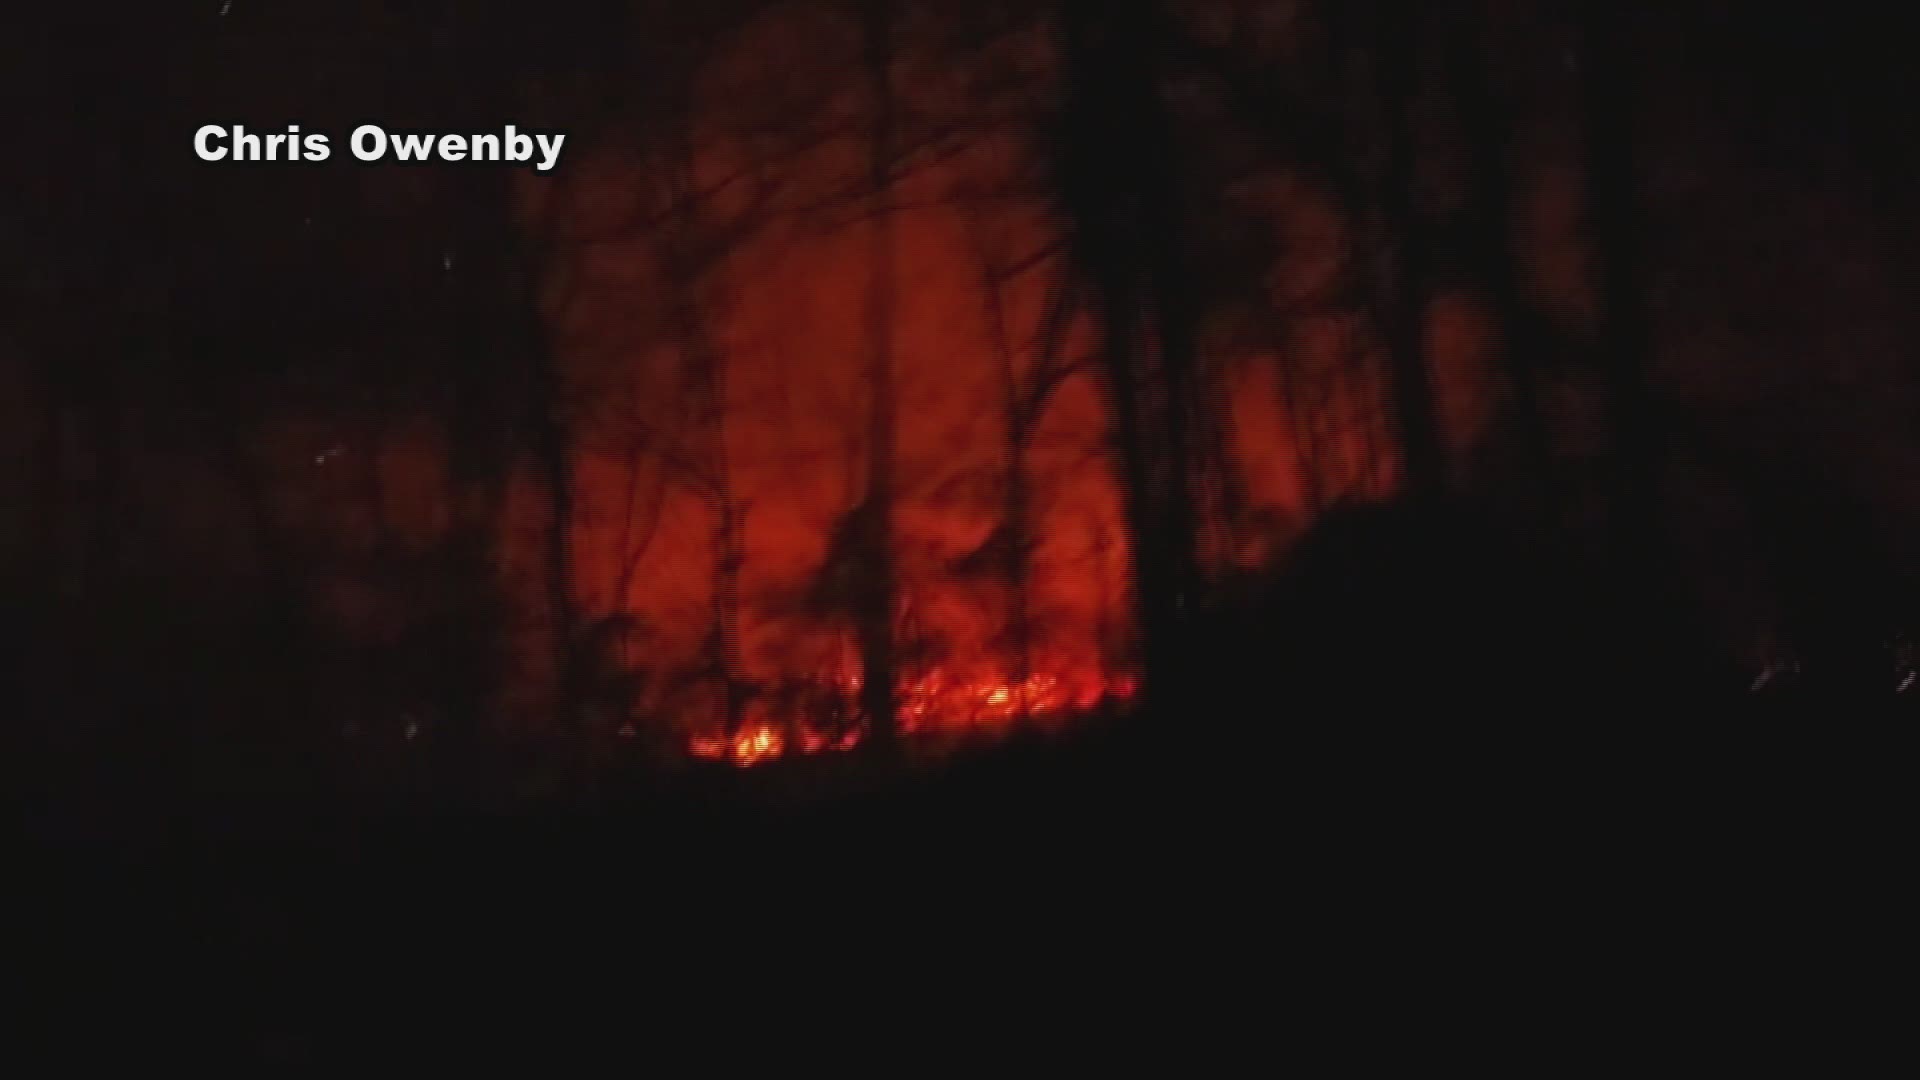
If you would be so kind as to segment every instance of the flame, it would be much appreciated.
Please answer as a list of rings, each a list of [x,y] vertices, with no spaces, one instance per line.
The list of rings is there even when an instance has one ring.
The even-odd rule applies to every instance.
[[[1041,673],[1019,681],[993,675],[970,678],[937,669],[902,684],[898,697],[898,713],[902,734],[916,736],[1001,730],[1023,721],[1050,721],[1084,715],[1109,702],[1126,702],[1136,695],[1140,681],[1134,675],[1065,677]],[[760,717],[733,734],[707,733],[693,735],[688,744],[692,757],[747,768],[792,756],[852,751],[861,743],[865,728],[857,724],[838,730],[824,728],[808,717]],[[857,698],[862,685],[858,675],[843,675],[822,680],[849,700]]]
[[[712,760],[725,760],[743,768],[778,758],[786,752],[787,742],[784,733],[772,725],[759,724],[744,728],[730,739],[713,736],[695,736],[690,745],[691,752],[697,757]]]

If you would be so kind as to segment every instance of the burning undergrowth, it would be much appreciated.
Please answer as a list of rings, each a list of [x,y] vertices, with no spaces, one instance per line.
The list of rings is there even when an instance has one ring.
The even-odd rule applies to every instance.
[[[996,672],[935,669],[903,684],[897,691],[899,734],[916,745],[933,749],[996,737],[1025,726],[1044,728],[1064,726],[1132,701],[1138,684],[1134,676],[1079,673],[1067,675],[1042,674],[1015,679]],[[860,711],[861,679],[857,676],[791,682],[780,692],[760,695],[745,708],[741,723],[710,725],[688,737],[687,751],[697,759],[749,768],[790,757],[853,751],[866,741],[872,728]]]

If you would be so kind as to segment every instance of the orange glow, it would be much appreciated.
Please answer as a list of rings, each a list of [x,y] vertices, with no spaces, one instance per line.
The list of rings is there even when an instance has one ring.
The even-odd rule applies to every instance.
[[[843,77],[831,52],[803,46],[791,10],[775,5],[714,47],[685,107],[687,161],[636,153],[618,139],[581,151],[561,177],[526,186],[527,214],[551,231],[542,292],[568,399],[583,402],[570,474],[577,510],[568,539],[570,589],[583,613],[643,629],[644,644],[623,642],[619,662],[644,677],[622,707],[701,760],[743,766],[852,750],[864,736],[854,632],[865,595],[862,508],[869,505],[874,316],[885,315],[894,410],[888,532],[897,615],[897,712],[901,734],[917,750],[1077,719],[1137,697],[1137,679],[1124,673],[1134,629],[1129,532],[1100,348],[1106,337],[1094,304],[1059,304],[1078,271],[1045,185],[1028,188],[1053,148],[1030,141],[1028,124],[981,124],[964,150],[903,169],[888,218],[899,289],[885,312],[873,302],[871,214],[796,229],[784,194],[763,209],[741,203],[764,166],[804,205],[866,170],[860,131],[778,147],[742,137],[741,103],[766,100],[771,69],[803,88]],[[1274,333],[1220,335],[1220,455],[1233,463],[1243,505],[1203,555],[1207,571],[1267,566],[1325,504],[1366,500],[1391,490],[1391,441],[1378,341],[1363,305],[1340,305],[1311,319],[1275,319]],[[1303,252],[1300,266],[1264,285],[1278,311],[1338,284],[1347,237],[1345,208],[1304,186],[1274,179],[1235,191],[1234,214]],[[1435,380],[1443,397],[1483,385],[1471,314],[1436,300]],[[510,527],[540,537],[549,501],[531,482],[516,493]],[[509,580],[537,582],[549,562],[537,543],[510,548]],[[1449,434],[1464,438],[1476,415],[1448,405]],[[683,188],[686,199],[664,216],[654,194]],[[919,104],[945,111],[944,90],[928,84]],[[1033,60],[1043,66],[1052,44],[1036,27]],[[1025,493],[1015,529],[1014,478]]]
[[[754,725],[740,731],[730,741],[722,736],[695,737],[690,747],[694,756],[710,760],[723,760],[742,767],[747,767],[778,758],[786,752],[787,742],[785,735],[777,728],[767,725]]]
[[[1132,676],[1079,675],[1071,678],[1037,674],[1017,684],[1002,677],[961,678],[940,669],[902,685],[899,696],[899,719],[903,735],[917,737],[1003,731],[1020,722],[1047,723],[1066,721],[1091,713],[1104,704],[1124,704],[1137,693],[1138,679]],[[858,724],[837,732],[823,730],[807,716],[781,720],[764,719],[748,724],[730,738],[722,733],[695,734],[687,744],[692,757],[746,768],[766,764],[788,756],[851,751],[860,744],[865,728]],[[861,678],[843,676],[830,682],[850,699],[858,696]]]

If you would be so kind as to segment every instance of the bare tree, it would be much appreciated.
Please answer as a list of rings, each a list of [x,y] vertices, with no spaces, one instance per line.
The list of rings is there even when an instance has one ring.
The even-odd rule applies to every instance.
[[[1659,499],[1661,424],[1651,385],[1652,343],[1642,245],[1633,113],[1635,90],[1629,76],[1633,14],[1601,0],[1591,0],[1580,7],[1585,40],[1583,101],[1587,136],[1588,221],[1599,266],[1597,288],[1601,311],[1598,350],[1607,392],[1608,428],[1612,443],[1609,476],[1612,543],[1621,586],[1636,600],[1630,607],[1647,622],[1646,637],[1655,659],[1676,655],[1672,621],[1661,609],[1675,595],[1669,577]]]
[[[1448,18],[1446,41],[1453,93],[1460,118],[1470,171],[1465,225],[1467,256],[1486,293],[1486,303],[1502,338],[1498,346],[1519,453],[1521,476],[1550,512],[1557,492],[1553,435],[1543,405],[1544,368],[1550,357],[1550,335],[1542,317],[1525,295],[1525,277],[1518,254],[1515,153],[1511,112],[1501,106],[1489,44],[1484,4],[1474,4]]]
[[[666,239],[668,276],[674,294],[669,301],[672,325],[680,343],[700,446],[691,473],[714,512],[712,624],[713,657],[723,689],[727,733],[731,737],[742,728],[748,687],[741,654],[741,575],[745,557],[743,540],[746,508],[736,493],[728,443],[728,359],[726,349],[713,338],[698,293],[701,283],[724,254],[724,247],[701,246],[693,234],[699,227],[698,210],[688,203],[687,174],[676,170],[674,200],[684,208],[672,235]]]
[[[1379,254],[1388,260],[1381,296],[1391,393],[1401,445],[1404,488],[1415,498],[1430,497],[1445,489],[1447,466],[1438,428],[1432,367],[1428,353],[1428,316],[1431,299],[1431,239],[1424,209],[1419,203],[1420,133],[1415,121],[1420,95],[1421,56],[1418,45],[1428,24],[1420,17],[1425,7],[1407,0],[1380,0],[1368,14],[1378,41],[1377,64],[1384,132],[1386,165],[1380,188],[1380,222],[1385,233],[1376,240]]]
[[[1293,30],[1314,45],[1300,71],[1281,70],[1251,42],[1231,40],[1224,46],[1180,26],[1164,35],[1165,49],[1187,70],[1204,75],[1224,91],[1224,100],[1280,168],[1319,190],[1344,217],[1351,248],[1342,304],[1361,314],[1366,328],[1354,351],[1354,369],[1369,367],[1375,341],[1386,366],[1387,417],[1397,436],[1402,482],[1408,493],[1431,495],[1446,487],[1448,468],[1439,428],[1428,333],[1434,237],[1420,198],[1423,132],[1418,120],[1424,93],[1422,41],[1431,16],[1422,5],[1403,0],[1305,4]]]
[[[1157,6],[1144,2],[1097,3],[1092,0],[1063,0],[1057,15],[1065,66],[1063,97],[1056,133],[1055,193],[1078,268],[1092,286],[1103,335],[1103,357],[1120,466],[1149,696],[1176,696],[1185,679],[1179,627],[1195,599],[1197,573],[1192,434],[1197,360],[1197,312],[1177,256],[1183,238],[1172,166],[1171,124],[1158,84],[1155,61]]]
[[[863,27],[872,119],[869,153],[869,180],[875,205],[870,224],[872,245],[867,313],[867,383],[870,396],[866,442],[867,470],[864,498],[849,522],[864,573],[859,576],[853,614],[863,673],[860,692],[874,750],[889,753],[898,735],[895,632],[897,596],[893,550],[896,449],[895,442],[894,344],[897,284],[891,202],[894,164],[893,13],[891,0],[865,0]]]
[[[1010,597],[1008,630],[1019,714],[1024,718],[1029,711],[1035,637],[1033,606],[1033,555],[1038,545],[1037,512],[1031,455],[1039,428],[1054,392],[1084,365],[1063,360],[1066,333],[1077,309],[1076,287],[1071,275],[1060,274],[1050,286],[1031,347],[1032,359],[1022,359],[1029,349],[1018,342],[1009,309],[1009,292],[1024,278],[1056,267],[1056,244],[1046,243],[1036,252],[1014,256],[997,243],[982,208],[971,205],[964,210],[979,276],[988,341],[999,369],[1005,437],[1003,468],[999,486],[1003,519],[983,546],[965,560],[967,567],[983,567],[1006,583]]]

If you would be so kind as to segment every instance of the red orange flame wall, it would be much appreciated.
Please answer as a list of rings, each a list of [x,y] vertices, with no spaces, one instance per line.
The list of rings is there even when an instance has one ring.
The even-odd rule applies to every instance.
[[[782,43],[776,15],[715,54],[701,82],[715,102],[739,102],[728,81],[762,78],[771,52],[826,86],[846,85],[817,104],[818,138],[761,130],[715,104],[674,159],[657,148],[609,146],[574,158],[566,175],[528,186],[528,221],[556,239],[545,299],[567,375],[580,506],[572,537],[580,598],[589,614],[630,613],[643,628],[626,655],[653,674],[643,710],[689,729],[695,755],[743,764],[839,746],[852,737],[759,701],[744,730],[719,733],[720,686],[712,671],[719,482],[741,514],[740,651],[745,677],[762,688],[801,681],[849,692],[861,675],[844,623],[819,605],[819,578],[836,524],[864,495],[868,297],[876,199],[859,185],[869,152],[858,81]],[[1126,550],[1094,350],[1098,339],[1084,316],[1068,322],[1052,361],[1074,372],[1056,382],[1026,448],[1036,547],[1031,558],[1032,676],[1020,684],[1008,641],[1013,599],[1007,580],[965,569],[1005,519],[1009,383],[1028,389],[1043,380],[1045,311],[1067,269],[1059,230],[1032,179],[1037,158],[1020,122],[975,124],[956,150],[903,158],[886,200],[896,254],[898,305],[890,320],[898,415],[895,539],[903,635],[902,722],[907,731],[1001,725],[1021,716],[1075,713],[1129,692]],[[1336,318],[1262,342],[1211,334],[1228,385],[1230,449],[1254,502],[1278,528],[1222,558],[1266,558],[1319,499],[1385,489],[1378,388],[1363,358],[1372,347],[1355,319]],[[1294,292],[1335,271],[1340,221],[1305,192],[1258,184],[1236,193],[1245,213],[1298,245],[1312,238],[1328,256],[1274,289]],[[945,112],[972,106],[909,54],[895,71],[905,144]],[[696,376],[702,364],[722,369],[719,418],[700,413]],[[1455,311],[1454,355],[1472,353],[1470,315]],[[1456,429],[1475,425],[1470,395],[1454,395]],[[1044,70],[1043,39],[1010,45]],[[745,180],[777,156],[778,182]]]

